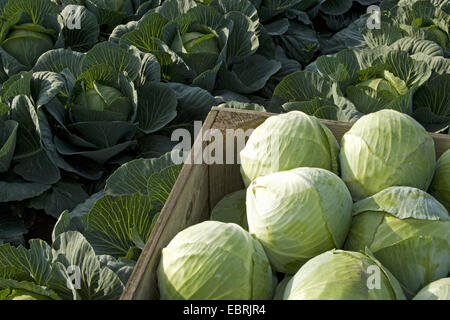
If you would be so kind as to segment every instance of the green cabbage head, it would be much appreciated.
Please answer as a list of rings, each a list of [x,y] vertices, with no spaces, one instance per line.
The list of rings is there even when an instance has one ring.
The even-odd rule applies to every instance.
[[[227,195],[218,202],[211,212],[211,220],[219,221],[229,223],[234,223],[239,225],[246,230],[248,230],[248,225],[246,211],[246,191],[247,190],[243,189]]]
[[[286,287],[283,298],[285,300],[404,300],[405,298],[400,285],[393,275],[376,260],[370,253],[366,254],[340,250],[331,250],[314,257],[305,264],[301,268],[289,282]]]
[[[15,58],[22,64],[31,68],[42,54],[54,48],[54,41],[52,37],[55,33],[55,31],[32,23],[26,23],[24,24],[12,26],[10,31],[1,45],[5,51]]]
[[[367,87],[372,89],[385,100],[389,101],[397,98],[401,95],[406,93],[408,89],[406,86],[401,86],[397,89],[395,85],[396,83],[398,87],[398,83],[388,81],[395,77],[389,71],[384,71],[385,78],[379,78],[367,80],[357,84],[356,87],[363,88]]]
[[[450,300],[450,278],[447,277],[433,282],[429,284],[419,291],[419,293],[412,300]]]
[[[24,290],[21,290],[17,289],[12,292],[10,297],[8,298],[11,300],[51,300],[50,298],[37,294],[31,293]]]
[[[422,288],[431,282],[446,276],[450,271],[450,218],[446,208],[430,195],[416,188],[406,187],[390,187],[368,198],[354,204],[352,225],[345,246],[346,250],[363,251],[367,247],[383,265],[391,271],[401,284],[406,295],[411,298]]]
[[[269,118],[252,133],[244,149],[240,152],[241,172],[244,183],[247,187],[255,178],[277,172],[302,167],[310,167],[321,168],[332,171],[334,173],[338,174],[338,163],[339,145],[331,131],[317,119],[299,111],[293,111],[288,113],[275,116]]]
[[[213,33],[189,32],[182,35],[180,42],[180,38],[176,38],[172,46],[172,49],[177,52],[192,53],[206,53],[219,54],[220,50],[217,36]]]
[[[247,211],[249,232],[257,238],[263,246],[274,269],[279,272],[293,274],[308,260],[321,253],[334,248],[342,248],[351,224],[352,200],[350,193],[340,178],[331,172],[323,169],[304,167],[276,173],[255,179],[247,189]]]
[[[246,231],[236,224],[230,224],[214,221],[207,221],[187,228],[176,235],[166,248],[162,249],[162,257],[158,268],[157,275],[161,298],[165,300],[251,300],[256,299],[263,300],[272,299],[274,288],[272,272],[268,259],[261,245]]]
[[[82,92],[76,99],[75,103],[72,107],[72,114],[77,122],[94,121],[126,121],[130,118],[133,108],[132,104],[129,98],[124,95],[116,88],[109,86],[102,85],[96,82],[94,82],[93,88]]]
[[[423,190],[427,190],[431,182],[435,168],[436,157],[433,140],[419,123],[409,116],[393,110],[383,110],[364,116],[358,120],[348,132],[342,138],[340,158],[341,176],[352,194],[353,199],[357,201],[373,195],[382,190],[392,186],[406,186],[415,187]]]
[[[446,207],[449,212],[450,210],[450,150],[447,150],[438,160],[434,178],[431,187],[431,193]]]

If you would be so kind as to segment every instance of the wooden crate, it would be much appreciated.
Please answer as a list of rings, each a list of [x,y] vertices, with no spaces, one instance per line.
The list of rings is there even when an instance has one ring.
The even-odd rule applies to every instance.
[[[126,300],[136,300],[159,299],[157,286],[156,271],[160,260],[161,252],[177,233],[190,226],[209,219],[210,211],[222,197],[230,193],[244,188],[241,178],[238,164],[230,165],[185,164],[182,169],[175,185],[147,243],[128,282],[121,299]],[[257,127],[266,119],[274,114],[251,111],[217,108],[213,108],[205,121],[202,129],[203,135],[207,129],[219,129],[224,135],[226,129],[252,129]],[[351,124],[327,120],[320,120],[328,126],[339,141],[350,128]],[[450,148],[450,135],[429,134],[434,138],[437,157]],[[205,146],[200,134],[193,147]]]

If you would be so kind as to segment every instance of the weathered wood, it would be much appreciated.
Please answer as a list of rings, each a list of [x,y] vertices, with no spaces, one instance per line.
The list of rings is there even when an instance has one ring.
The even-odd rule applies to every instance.
[[[147,242],[122,295],[121,300],[134,300],[157,299],[159,296],[157,288],[156,272],[160,257],[161,251],[179,231],[209,218],[210,209],[208,199],[209,188],[208,173],[208,167],[204,164],[185,164],[182,169],[178,178]],[[214,122],[217,112],[213,110],[205,121],[203,128],[206,129],[211,127]],[[203,141],[201,133],[195,142],[193,150],[200,145],[203,147]]]
[[[221,129],[226,128],[255,128],[271,116],[275,116],[278,114],[270,113],[265,113],[249,110],[240,110],[221,108],[216,107],[212,109],[220,111],[214,124],[214,127]],[[337,121],[320,119],[320,121],[326,125],[333,133],[340,144],[343,135],[351,128],[351,124]],[[437,158],[450,148],[450,135],[432,133],[428,134],[433,137],[435,144]]]
[[[156,272],[160,259],[161,251],[172,239],[176,234],[189,226],[208,219],[210,211],[221,198],[227,194],[244,188],[241,178],[238,164],[185,164],[149,239],[129,280],[122,296],[121,300],[138,299],[158,299]],[[266,119],[274,114],[253,111],[218,108],[213,108],[203,126],[203,133],[198,136],[204,136],[206,129],[218,129],[226,138],[226,130],[240,128],[244,130],[253,129],[259,126]],[[351,128],[351,124],[327,120],[321,120],[334,134],[339,142],[343,136]],[[437,156],[450,149],[450,135],[430,134],[434,138]],[[199,146],[205,147],[207,143],[201,141],[199,137],[195,143],[194,149]],[[235,155],[240,151],[236,143],[234,150]],[[226,158],[226,149],[224,149],[224,161]]]

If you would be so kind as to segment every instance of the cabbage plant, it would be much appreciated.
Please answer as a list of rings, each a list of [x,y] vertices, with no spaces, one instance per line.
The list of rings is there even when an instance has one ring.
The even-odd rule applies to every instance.
[[[94,249],[82,234],[78,232],[71,231],[60,234],[54,241],[50,247],[45,241],[38,239],[29,240],[29,249],[22,246],[15,247],[9,244],[0,245],[0,254],[3,258],[0,262],[0,269],[5,270],[14,270],[14,272],[2,272],[0,279],[0,300],[115,300],[119,298],[132,271],[135,263],[124,259],[120,261],[108,255],[96,255]],[[72,266],[79,266],[78,290],[75,285],[69,285],[71,277],[67,270]]]
[[[350,227],[352,206],[352,199],[350,193],[343,182],[333,173],[323,169],[304,167],[280,172],[257,178],[252,182],[247,190],[247,211],[249,231],[263,246],[274,269],[279,272],[293,274],[307,261],[317,255],[330,249],[342,247]]]
[[[81,5],[87,8],[93,14],[103,30],[107,32],[113,30],[118,25],[122,23],[126,23],[132,20],[136,20],[149,10],[153,9],[159,5],[162,1],[158,0],[61,0],[62,4],[67,5],[73,4],[77,5]]]
[[[281,64],[270,57],[265,51],[259,36],[260,25],[256,9],[250,1],[246,0],[233,1],[229,0],[219,1],[213,1],[207,4],[190,0],[177,1],[169,0],[154,10],[148,12],[139,21],[117,26],[113,32],[109,40],[128,46],[134,46],[142,52],[151,53],[157,57],[162,67],[162,75],[166,80],[199,87],[208,91],[219,90],[226,90],[242,94],[248,94],[256,92],[264,88],[269,78],[280,70]]]
[[[367,254],[355,252],[339,250],[332,250],[321,254],[311,259],[301,267],[287,285],[283,297],[284,300],[404,300],[405,296],[397,279],[376,259],[368,252]],[[378,280],[373,280],[374,275]]]
[[[113,159],[136,146],[138,135],[149,134],[158,131],[174,119],[176,115],[177,99],[174,92],[166,86],[160,83],[159,66],[155,58],[150,55],[142,55],[135,50],[124,48],[110,42],[103,42],[96,45],[84,55],[67,49],[52,50],[41,56],[33,69],[36,73],[47,74],[58,74],[62,84],[57,91],[56,87],[51,91],[52,95],[42,105],[40,126],[47,129],[54,137],[50,139],[43,139],[43,143],[47,150],[51,150],[52,156],[60,168],[66,171],[75,173],[87,179],[96,180],[100,178],[106,164],[110,163]],[[34,101],[40,88],[31,90],[31,97]]]
[[[254,2],[258,12],[259,17],[264,26],[263,32],[267,32],[273,39],[274,44],[283,50],[287,58],[292,59],[304,65],[310,62],[320,48],[319,36],[315,29],[314,29],[311,16],[317,15],[317,9],[323,1],[317,0],[307,1],[295,0],[281,2],[277,1],[262,1]],[[302,67],[298,65],[298,70]]]
[[[442,154],[437,163],[435,174],[431,186],[431,193],[446,207],[449,212],[450,210],[450,150],[448,150]]]
[[[250,300],[254,299],[261,300],[271,299],[273,294],[273,284],[272,271],[266,255],[261,245],[246,231],[236,224],[230,224],[214,221],[207,221],[188,228],[177,234],[162,252],[161,260],[157,272],[157,277],[161,298],[165,300],[169,299],[186,300],[194,299],[199,300]]]
[[[13,202],[28,200],[20,207],[41,210],[57,219],[64,210],[70,210],[101,188],[101,182],[96,185],[103,175],[144,151],[147,135],[158,131],[176,117],[177,97],[171,89],[160,83],[159,64],[152,55],[142,55],[135,50],[124,49],[113,43],[101,42],[86,53],[75,52],[69,49],[57,49],[46,52],[39,58],[32,71],[18,73],[2,84],[1,96],[7,107],[0,108],[2,121],[6,122],[4,156],[0,157],[3,171],[0,175],[0,203],[7,202],[0,219],[4,226],[0,238],[5,239],[17,238],[19,232],[24,232],[23,224],[17,224],[14,217],[21,217],[22,213],[14,207]],[[17,131],[12,131],[14,122],[18,124]],[[8,139],[6,132],[11,130]]]
[[[450,118],[450,82],[449,53],[449,29],[450,13],[448,1],[433,1],[410,0],[406,1],[384,1],[381,6],[385,10],[381,16],[381,28],[367,28],[369,15],[364,15],[346,28],[335,34],[326,44],[326,53],[333,53],[333,56],[322,56],[313,64],[307,67],[308,70],[316,71],[335,84],[340,86],[332,102],[337,106],[338,120],[347,120],[339,114],[342,108],[356,109],[358,112],[365,113],[376,111],[382,108],[392,108],[411,115],[430,131],[436,132],[447,131]],[[310,103],[313,97],[299,98],[299,101],[307,104],[310,111],[320,113],[319,109],[331,103]],[[403,52],[397,57],[389,57],[391,50]],[[378,82],[383,85],[370,86],[367,80],[371,80],[372,85],[381,79],[385,81]],[[348,49],[357,49],[354,57],[348,53]],[[326,89],[322,94],[327,94]]]
[[[340,162],[343,180],[347,185],[352,195],[354,200],[360,200],[392,186],[409,186],[427,190],[433,177],[436,159],[433,139],[427,133],[423,127],[411,117],[393,110],[384,110],[361,117],[342,138],[341,145]]]
[[[25,72],[14,76],[8,81],[4,83],[1,90],[2,98],[9,106],[3,116],[5,120],[0,120],[0,125],[3,137],[0,143],[4,143],[0,158],[0,183],[2,192],[0,192],[0,202],[10,203],[14,201],[22,201],[40,196],[54,185],[57,189],[61,186],[62,175],[50,152],[46,150],[42,143],[40,131],[36,129],[36,124],[42,111],[38,109],[42,104],[52,99],[55,94],[65,86],[63,77],[55,73]],[[76,187],[66,180],[69,184],[65,185],[68,197],[66,201],[60,198],[58,202],[65,205],[73,205],[73,201],[82,201],[87,195],[80,187]],[[12,212],[16,216],[21,216],[20,210],[15,210],[13,205],[1,211]],[[54,204],[52,214],[56,214],[58,205]],[[7,234],[9,228],[4,228]]]
[[[247,186],[257,177],[280,171],[301,167],[314,167],[329,170],[337,174],[339,169],[338,162],[339,145],[331,131],[317,119],[309,116],[302,112],[296,111],[271,117],[253,131],[244,149],[240,152],[241,170],[241,174],[245,185]]]
[[[448,57],[449,53],[449,27],[450,11],[448,1],[444,1],[438,0],[434,1],[418,0],[394,1],[391,0],[387,1],[382,1],[380,7],[382,11],[380,22],[380,28],[368,28],[371,24],[369,14],[363,15],[332,36],[330,40],[326,42],[325,54],[335,53],[344,48],[373,48],[381,46],[388,46],[408,43],[421,43],[421,48],[419,52],[426,53],[430,47],[434,47],[434,51]]]
[[[345,246],[346,250],[361,251],[368,247],[382,264],[388,268],[400,282],[406,295],[411,298],[422,288],[431,282],[446,276],[450,271],[450,257],[448,253],[450,245],[450,217],[445,207],[430,195],[418,189],[409,187],[391,187],[355,204],[353,210],[353,222]]]
[[[305,71],[300,71],[285,78],[275,89],[272,103],[273,107],[281,107],[287,111],[298,110],[328,118],[345,121],[345,115],[341,114],[343,110],[366,114],[385,109],[392,109],[412,115],[414,93],[431,77],[432,69],[425,62],[412,59],[407,52],[384,48],[380,48],[376,50],[344,50],[332,56],[322,56]],[[295,90],[299,85],[307,89],[301,91]]]
[[[84,7],[77,6],[60,11],[57,5],[52,0],[36,0],[30,1],[20,0],[3,1],[0,5],[3,20],[0,35],[0,55],[2,59],[0,66],[1,80],[4,81],[9,77],[22,71],[30,70],[42,54],[50,50],[57,48],[70,47],[76,50],[83,51],[87,50],[97,43],[99,35],[99,29],[96,17]],[[79,29],[74,30],[70,24],[73,19],[73,12],[78,10],[80,22]]]
[[[87,78],[93,73],[88,72],[81,76],[74,88],[70,88],[70,83],[60,74],[48,71],[40,71],[34,73],[30,72],[19,75],[7,83],[7,93],[20,86],[29,88],[13,99],[13,103],[18,110],[29,110],[42,131],[34,133],[35,149],[46,151],[39,154],[41,164],[46,166],[47,172],[41,170],[40,174],[45,174],[43,182],[54,183],[60,179],[59,168],[69,172],[75,173],[85,178],[95,180],[100,178],[102,174],[102,165],[137,142],[133,141],[136,129],[134,122],[137,108],[137,93],[129,80],[121,75],[116,83],[110,79],[104,79],[92,80]],[[43,92],[39,82],[50,84]],[[60,129],[53,128],[54,120],[60,125]],[[48,137],[43,134],[51,134],[54,129],[54,137]],[[33,127],[35,123],[30,119],[29,127]],[[72,97],[67,97],[70,90]],[[24,147],[30,144],[20,144]],[[37,106],[39,110],[32,110]],[[34,172],[29,174],[38,174]]]
[[[54,48],[54,41],[52,37],[56,32],[53,30],[49,30],[41,26],[30,23],[23,24],[12,26],[10,32],[7,34],[5,39],[2,44],[3,49],[18,60],[21,64],[28,66],[33,66],[39,56],[43,53]]]
[[[450,278],[446,277],[448,278],[443,278],[433,282],[421,289],[413,299],[414,300],[450,300]]]
[[[449,34],[450,12],[448,9],[448,1],[407,0],[394,3],[386,1],[382,6],[382,9],[387,11],[382,20],[383,26],[389,27],[389,37],[383,37],[379,31],[373,30],[364,30],[363,34],[370,43],[377,42],[380,44],[388,44],[394,39],[396,40],[405,36],[432,41],[438,44],[443,50],[446,56],[449,57],[450,32]]]
[[[3,8],[3,17],[7,21],[3,23],[1,35],[1,40],[2,55],[8,58],[13,65],[16,64],[15,68],[32,68],[39,57],[45,52],[52,49],[57,43],[61,46],[63,41],[60,35],[61,26],[58,22],[56,18],[58,14],[58,6],[49,0],[36,0],[36,7],[27,1],[22,1],[7,1]]]

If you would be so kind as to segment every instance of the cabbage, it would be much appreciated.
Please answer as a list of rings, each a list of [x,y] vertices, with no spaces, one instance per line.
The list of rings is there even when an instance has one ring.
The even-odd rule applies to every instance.
[[[157,272],[157,278],[162,299],[167,300],[216,300],[220,299],[227,300],[250,300],[254,299],[261,300],[272,299],[274,287],[271,267],[262,247],[249,233],[236,224],[230,224],[214,221],[207,221],[187,228],[176,235],[166,248],[162,249],[162,256]]]
[[[252,182],[247,191],[247,210],[249,230],[262,244],[274,269],[279,272],[294,274],[306,261],[315,256],[330,249],[342,247],[351,223],[352,199],[350,194],[344,183],[334,174],[326,170],[317,168],[298,168],[289,171],[285,171],[258,178]]]
[[[283,300],[284,293],[286,289],[286,288],[293,276],[289,275],[286,275],[280,283],[279,282],[276,288],[273,300]]]
[[[190,32],[181,36],[181,43],[177,37],[174,42],[172,47],[176,52],[199,53],[208,53],[219,54],[220,52],[218,41],[216,36],[212,33],[207,33],[207,34],[196,32]]]
[[[406,186],[415,187],[426,191],[431,183],[435,167],[435,155],[434,142],[422,126],[411,117],[393,110],[383,110],[362,117],[342,138],[340,158],[342,177],[352,194],[354,200],[360,200],[373,195],[382,190],[392,186]]]
[[[76,104],[72,108],[72,113],[76,121],[81,122],[97,120],[126,121],[130,118],[133,108],[132,104],[130,99],[122,94],[119,90],[113,87],[102,85],[94,81],[94,87],[82,93],[76,98]]]
[[[392,187],[382,191],[371,197],[358,202],[354,205],[352,225],[345,246],[346,250],[361,251],[368,247],[378,260],[392,272],[402,285],[405,293],[409,298],[413,297],[421,288],[433,281],[446,276],[450,271],[450,218],[446,209],[435,199],[430,195],[418,189],[409,187]]]
[[[249,139],[244,149],[240,152],[241,172],[245,185],[248,186],[255,178],[279,171],[288,170],[300,167],[313,167],[326,169],[338,174],[338,161],[339,145],[330,130],[317,119],[299,111],[294,111],[288,113],[268,118],[264,123],[254,130]]]
[[[340,250],[332,250],[321,254],[310,260],[300,269],[290,281],[287,286],[284,293],[284,300],[397,300],[401,300],[405,299],[404,295],[398,282],[393,275],[374,258],[369,253],[365,254]]]
[[[433,282],[429,284],[419,291],[419,293],[412,300],[450,300],[450,278],[444,278]]]
[[[378,79],[373,79],[367,80],[356,85],[356,86],[361,88],[366,87],[370,88],[374,90],[379,94],[383,96],[386,99],[392,100],[398,98],[399,94],[395,87],[391,85],[392,84],[388,81],[382,78],[376,78]]]
[[[218,202],[211,212],[211,220],[219,221],[229,223],[234,223],[239,225],[246,230],[248,230],[248,227],[246,211],[246,190],[244,189],[232,193],[227,195]]]
[[[434,178],[431,187],[431,193],[446,207],[449,212],[450,210],[450,150],[447,150],[438,160]]]
[[[44,27],[30,23],[25,23],[25,24],[13,26],[11,30],[2,44],[5,51],[15,58],[22,64],[26,66],[32,67],[38,59],[43,53],[53,49],[54,43],[52,36],[56,32],[53,30],[44,28]]]

